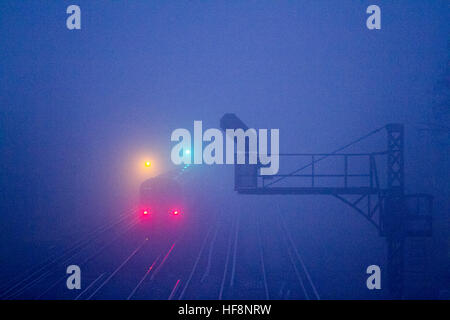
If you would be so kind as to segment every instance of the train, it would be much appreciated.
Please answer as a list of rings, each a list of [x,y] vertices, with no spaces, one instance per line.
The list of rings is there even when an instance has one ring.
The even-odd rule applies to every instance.
[[[217,183],[216,179],[211,179],[211,172],[208,176],[208,168],[204,168],[200,171],[196,166],[186,165],[184,166],[167,172],[146,180],[142,182],[139,188],[139,193],[138,216],[142,223],[140,224],[145,233],[156,235],[166,239],[165,234],[169,236],[182,234],[189,230],[193,232],[205,224],[209,224],[216,216],[220,210],[218,203],[220,196],[211,192]],[[208,197],[204,197],[207,193]]]
[[[147,230],[158,233],[175,232],[180,228],[187,212],[187,208],[184,193],[184,188],[178,180],[170,176],[158,176],[144,181],[141,185],[139,191],[139,215]]]

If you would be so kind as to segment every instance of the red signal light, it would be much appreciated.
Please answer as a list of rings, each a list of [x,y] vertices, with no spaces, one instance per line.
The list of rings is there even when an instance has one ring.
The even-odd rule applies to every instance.
[[[151,212],[147,209],[144,209],[143,212],[144,215],[147,215]]]
[[[171,214],[175,215],[179,215],[180,213],[180,211],[176,209],[174,210],[173,211],[172,209]]]

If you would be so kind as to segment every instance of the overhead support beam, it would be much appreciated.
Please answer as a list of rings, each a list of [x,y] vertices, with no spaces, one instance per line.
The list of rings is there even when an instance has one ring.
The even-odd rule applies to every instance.
[[[406,237],[421,237],[432,236],[432,196],[424,194],[405,195],[404,184],[405,180],[404,167],[404,125],[394,123],[375,130],[328,154],[320,154],[280,153],[279,157],[288,157],[299,163],[299,168],[270,177],[258,175],[258,165],[235,165],[235,189],[239,194],[260,195],[330,195],[338,199],[355,210],[371,223],[387,241],[387,270],[388,286],[394,299],[403,297],[404,275],[404,245]],[[387,133],[387,150],[379,152],[365,153],[342,153],[343,150],[379,132],[385,128]],[[221,130],[241,128],[245,130],[249,128],[234,114],[225,114],[220,121]],[[386,179],[379,179],[376,157],[387,157]],[[331,161],[333,172],[323,172],[323,167],[327,165],[326,160]]]
[[[361,195],[376,194],[380,191],[374,188],[364,187],[345,188],[345,187],[340,188],[338,187],[333,188],[325,187],[272,187],[268,188],[241,188],[237,189],[238,193],[244,194],[281,195],[295,194],[300,195],[354,195]]]

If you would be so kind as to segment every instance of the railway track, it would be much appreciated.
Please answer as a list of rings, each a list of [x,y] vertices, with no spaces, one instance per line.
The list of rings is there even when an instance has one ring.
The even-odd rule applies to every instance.
[[[126,220],[136,210],[132,209],[123,211],[116,220],[98,227],[83,237],[73,245],[58,254],[52,256],[36,267],[29,268],[15,283],[11,285],[1,293],[0,298],[3,299],[32,298],[41,297],[43,292],[44,292],[48,289],[42,289],[30,290],[34,287],[50,277],[55,273],[57,269],[63,267],[79,255],[86,252],[87,249],[92,246],[99,237],[107,232],[112,230]],[[34,294],[39,291],[39,294]]]
[[[138,220],[129,216],[137,211],[130,209],[122,214],[114,221],[99,227],[59,255],[50,258],[2,293],[2,299],[32,298],[39,299],[128,299],[166,299],[170,300],[199,299],[320,299],[318,291],[282,216],[260,215],[250,211],[248,215],[243,212],[228,215],[220,214],[199,226],[181,234],[174,239],[161,241],[152,235],[138,232]],[[79,265],[82,270],[83,287],[81,291],[65,289],[65,267],[70,264]]]

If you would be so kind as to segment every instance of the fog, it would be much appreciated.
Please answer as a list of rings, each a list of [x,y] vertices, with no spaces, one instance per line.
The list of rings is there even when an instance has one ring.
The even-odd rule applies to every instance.
[[[170,160],[172,131],[180,127],[193,131],[194,120],[202,120],[204,129],[219,128],[219,119],[226,113],[235,113],[251,128],[280,129],[280,153],[328,153],[387,123],[404,123],[406,192],[426,192],[436,196],[433,275],[437,283],[448,278],[448,240],[449,185],[448,140],[440,141],[428,125],[444,118],[435,113],[440,82],[448,80],[450,12],[447,1],[376,2],[383,9],[382,30],[370,31],[365,27],[367,1],[247,1],[243,2],[163,1],[79,1],[82,12],[82,29],[74,33],[65,27],[67,2],[3,1],[0,5],[0,51],[1,257],[2,279],[22,272],[19,266],[34,264],[33,250],[48,243],[65,245],[137,204],[139,186],[144,180],[177,168]],[[266,221],[279,213],[283,215],[325,297],[332,298],[378,298],[363,291],[366,265],[384,264],[386,244],[373,227],[352,209],[331,196],[278,196],[239,195],[234,190],[234,168],[230,165],[194,166],[192,176],[185,182],[198,211],[216,211],[223,215],[241,214],[240,230],[253,240],[252,225],[260,212]],[[353,146],[348,152],[383,151],[386,146],[386,134],[382,132],[372,139]],[[144,161],[151,161],[151,168],[145,168]]]

